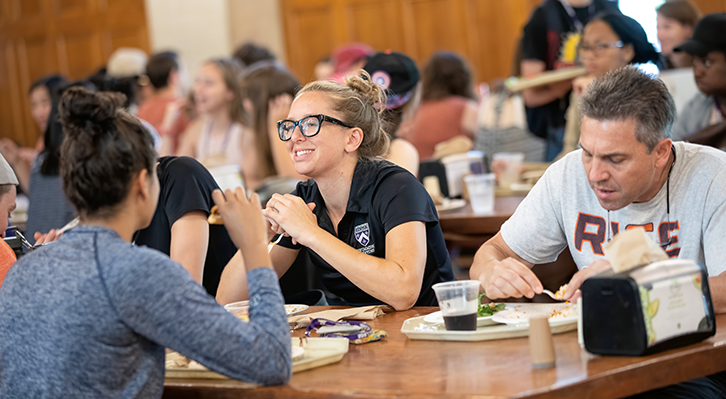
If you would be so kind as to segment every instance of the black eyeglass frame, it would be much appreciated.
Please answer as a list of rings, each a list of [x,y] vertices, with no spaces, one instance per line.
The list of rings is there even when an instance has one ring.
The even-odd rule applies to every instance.
[[[299,128],[304,137],[312,137],[318,134],[324,121],[328,122],[348,128],[352,128],[356,127],[340,120],[323,114],[316,114],[307,116],[297,121],[291,120],[281,120],[277,122],[278,137],[283,141],[288,141],[292,138],[295,128]],[[314,118],[319,121],[318,128],[313,134],[308,134],[307,129],[303,130],[302,126],[301,124],[310,118]],[[294,126],[288,138],[284,138],[284,135],[281,129],[283,124],[287,122],[292,122]]]

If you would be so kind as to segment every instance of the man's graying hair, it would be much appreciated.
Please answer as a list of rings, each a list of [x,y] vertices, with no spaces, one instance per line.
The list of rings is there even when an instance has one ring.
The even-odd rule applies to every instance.
[[[660,80],[644,73],[634,66],[628,66],[608,73],[602,77],[595,79],[590,85],[587,92],[581,99],[581,107],[582,115],[598,121],[621,121],[632,119],[636,121],[635,139],[646,145],[648,155],[652,152],[656,145],[664,138],[670,138],[675,117],[675,104],[664,83]]]

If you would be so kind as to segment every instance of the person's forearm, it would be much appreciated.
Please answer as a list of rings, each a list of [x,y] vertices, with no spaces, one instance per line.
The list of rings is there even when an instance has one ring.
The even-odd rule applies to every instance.
[[[420,293],[422,276],[418,276],[412,271],[395,262],[365,254],[357,251],[325,231],[321,230],[310,238],[307,246],[314,251],[355,285],[366,293],[398,310],[408,309],[414,305]]]
[[[522,92],[523,101],[527,107],[537,107],[545,105],[565,96],[572,87],[572,81],[565,81],[544,86],[525,89]]]
[[[715,313],[720,314],[726,313],[726,272],[721,274],[721,275],[709,278],[709,285]]]
[[[474,280],[480,280],[481,276],[486,274],[495,262],[500,262],[508,257],[494,245],[489,242],[485,242],[476,253],[470,269],[470,278]]]
[[[222,273],[218,287],[216,297],[217,302],[223,305],[234,302],[245,300],[249,298],[247,279],[247,271],[240,251],[237,251],[225,267]]]

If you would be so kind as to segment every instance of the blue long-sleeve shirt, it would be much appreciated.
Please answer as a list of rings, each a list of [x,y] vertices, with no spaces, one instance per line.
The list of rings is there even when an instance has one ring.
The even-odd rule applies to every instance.
[[[78,226],[64,235],[58,242],[41,248],[22,258],[11,268],[0,291],[0,397],[72,398],[105,398],[162,397],[166,346],[218,372],[236,379],[268,385],[285,383],[291,376],[291,359],[289,329],[276,274],[269,268],[253,269],[247,276],[250,295],[250,323],[245,323],[223,309],[181,266],[158,251],[125,243],[115,231],[96,226]]]

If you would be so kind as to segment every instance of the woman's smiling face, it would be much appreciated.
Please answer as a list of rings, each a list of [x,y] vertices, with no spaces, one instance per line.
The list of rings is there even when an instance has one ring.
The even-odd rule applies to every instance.
[[[351,150],[349,140],[349,129],[329,122],[323,121],[318,134],[312,137],[305,137],[297,126],[294,130],[291,138],[287,143],[287,149],[295,165],[297,173],[313,178],[335,170],[347,153]],[[292,105],[287,119],[297,121],[311,115],[322,114],[345,121],[340,113],[334,111],[332,102],[327,93],[310,91],[304,93],[295,99]]]

